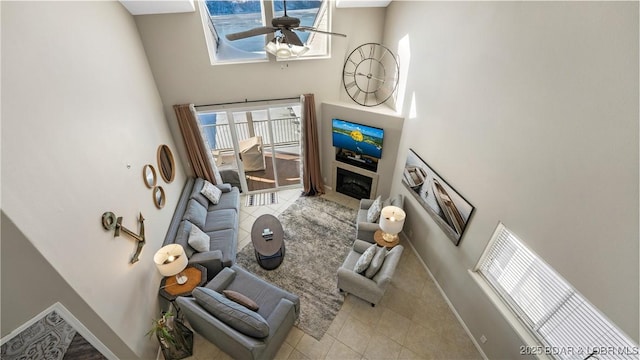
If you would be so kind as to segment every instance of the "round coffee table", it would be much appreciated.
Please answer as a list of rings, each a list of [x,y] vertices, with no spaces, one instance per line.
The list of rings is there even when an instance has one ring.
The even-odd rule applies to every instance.
[[[282,263],[285,254],[284,233],[281,223],[275,216],[269,214],[265,214],[258,217],[253,224],[251,232],[251,238],[254,248],[256,259],[259,265],[265,269],[270,270],[277,268]]]

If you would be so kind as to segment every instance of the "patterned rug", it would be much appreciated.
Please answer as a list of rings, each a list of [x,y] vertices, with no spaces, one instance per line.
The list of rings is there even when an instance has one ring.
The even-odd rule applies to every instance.
[[[343,304],[344,296],[339,293],[337,286],[337,270],[344,260],[355,238],[355,228],[356,210],[319,197],[301,197],[278,217],[283,226],[286,251],[283,263],[275,270],[265,270],[258,265],[255,259],[253,246],[249,244],[237,255],[237,263],[251,272],[280,287],[299,296],[301,301],[301,313],[296,325],[301,330],[319,340],[323,336]]]
[[[76,333],[73,327],[67,323],[54,311],[53,311],[30,326],[18,335],[6,343],[2,345],[1,356],[2,359],[25,359],[29,358],[38,359],[63,359],[65,353]]]
[[[0,359],[5,360],[24,360],[28,359],[39,360],[105,360],[107,359],[95,348],[54,310],[36,321],[2,345],[0,349]]]
[[[277,192],[267,192],[265,193],[251,194],[246,196],[246,201],[245,206],[255,206],[275,204],[278,203],[278,199]]]

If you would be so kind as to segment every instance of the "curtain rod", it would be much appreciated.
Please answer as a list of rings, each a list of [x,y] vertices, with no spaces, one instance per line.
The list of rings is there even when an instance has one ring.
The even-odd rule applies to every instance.
[[[300,95],[295,97],[282,98],[278,98],[259,100],[251,100],[245,99],[244,101],[228,102],[224,103],[208,104],[198,105],[194,105],[195,108],[201,107],[218,106],[225,105],[242,104],[260,102],[278,101],[287,100],[291,100],[300,99]]]

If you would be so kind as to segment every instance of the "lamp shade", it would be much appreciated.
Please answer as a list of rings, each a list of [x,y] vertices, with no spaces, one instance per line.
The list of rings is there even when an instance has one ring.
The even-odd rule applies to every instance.
[[[178,244],[170,244],[159,249],[154,256],[154,261],[160,273],[164,276],[172,276],[178,274],[186,268],[188,264],[188,259],[182,246]]]
[[[384,237],[386,241],[393,241],[389,238],[393,238],[402,231],[403,226],[406,216],[405,212],[401,208],[394,206],[387,206],[382,209],[380,215],[380,220],[379,224],[382,231],[391,236],[386,236]]]

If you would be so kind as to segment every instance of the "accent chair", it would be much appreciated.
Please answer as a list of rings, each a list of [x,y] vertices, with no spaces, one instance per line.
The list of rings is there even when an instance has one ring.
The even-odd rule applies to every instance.
[[[356,239],[349,253],[337,273],[338,277],[338,288],[342,291],[356,296],[370,303],[373,307],[380,301],[394,274],[404,248],[401,244],[394,247],[386,253],[380,269],[370,278],[364,275],[367,272],[358,273],[354,270],[361,256],[372,244],[362,240]]]

